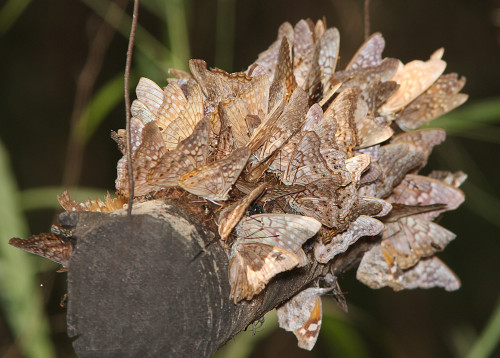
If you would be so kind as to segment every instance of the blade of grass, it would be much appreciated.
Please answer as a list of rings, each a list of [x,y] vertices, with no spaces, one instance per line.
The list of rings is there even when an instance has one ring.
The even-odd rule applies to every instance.
[[[89,104],[86,108],[74,129],[75,138],[79,138],[84,144],[91,138],[95,131],[113,109],[121,102],[123,95],[123,74],[119,74],[102,86],[99,90],[93,97]],[[135,77],[132,81],[136,82]]]
[[[235,13],[235,0],[217,0],[217,7],[216,30],[215,62],[216,66],[227,71],[232,71],[233,64],[234,48]]]
[[[165,77],[167,74],[167,68],[165,68],[161,65],[165,59],[168,63],[172,63],[175,61],[174,56],[165,46],[141,26],[137,26],[136,39],[136,45],[137,49],[152,60],[164,74]],[[101,0],[81,0],[98,15],[104,19],[108,8],[110,6],[116,7],[115,11],[123,13],[121,15],[123,20],[119,23],[110,23],[121,35],[128,39],[130,29],[131,17],[115,4],[113,2]]]
[[[495,310],[485,328],[481,334],[475,342],[470,350],[465,358],[481,358],[490,357],[495,348],[500,342],[500,299],[499,299],[496,306]]]
[[[5,34],[12,26],[22,14],[31,2],[31,0],[11,0],[4,4],[4,5],[0,10],[0,36]]]
[[[31,256],[7,244],[10,237],[26,237],[27,231],[27,225],[22,213],[19,202],[19,195],[6,152],[1,142],[0,145],[0,204],[0,253],[0,297],[5,316],[13,333],[23,352],[25,357],[56,357],[50,338],[48,320],[43,311],[41,296],[37,290],[38,285],[36,281],[36,268]]]
[[[188,30],[185,7],[185,2],[181,0],[172,0],[168,1],[161,1],[164,5],[164,10],[167,34],[169,40],[171,53],[176,55],[170,56],[170,61],[164,61],[163,63],[174,67],[178,69],[187,70],[187,65],[190,58],[189,37]]]

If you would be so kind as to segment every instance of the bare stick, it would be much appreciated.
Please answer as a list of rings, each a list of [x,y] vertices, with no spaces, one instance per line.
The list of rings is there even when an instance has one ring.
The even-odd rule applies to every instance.
[[[364,5],[364,39],[365,41],[369,38],[370,34],[370,0],[365,0]]]
[[[129,196],[129,200],[127,214],[130,216],[132,212],[132,208],[134,193],[134,187],[133,168],[131,148],[131,132],[130,123],[131,119],[130,108],[130,98],[129,89],[130,71],[132,59],[132,55],[137,23],[138,14],[139,0],[134,0],[134,5],[132,21],[127,53],[124,82],[126,121],[127,143],[126,142],[127,152]]]

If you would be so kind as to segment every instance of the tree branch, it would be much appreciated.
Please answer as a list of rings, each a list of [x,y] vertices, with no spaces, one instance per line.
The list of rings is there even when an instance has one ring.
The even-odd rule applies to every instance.
[[[218,245],[216,235],[208,230],[198,217],[191,217],[177,206],[157,201],[148,201],[134,205],[132,216],[84,212],[66,212],[60,215],[61,224],[72,227],[77,244],[71,260],[68,278],[68,335],[76,338],[73,344],[79,357],[172,356],[210,356],[239,332],[270,310],[280,305],[328,271],[338,276],[356,263],[371,244],[363,240],[327,265],[316,263],[280,274],[271,281],[263,292],[250,301],[236,304],[229,300],[228,264],[230,251]]]

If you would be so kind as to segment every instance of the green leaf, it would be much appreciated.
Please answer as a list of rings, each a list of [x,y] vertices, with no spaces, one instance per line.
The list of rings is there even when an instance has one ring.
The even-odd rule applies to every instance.
[[[0,297],[6,318],[15,337],[19,343],[25,357],[56,357],[50,338],[50,332],[48,320],[43,311],[42,299],[39,290],[39,285],[36,281],[37,270],[32,256],[9,245],[8,240],[12,237],[27,237],[27,224],[21,210],[18,190],[10,166],[7,153],[0,142],[0,201],[3,205],[0,205]]]

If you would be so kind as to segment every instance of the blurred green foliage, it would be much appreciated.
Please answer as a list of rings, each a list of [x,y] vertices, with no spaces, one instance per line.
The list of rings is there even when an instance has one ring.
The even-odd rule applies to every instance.
[[[452,295],[396,293],[363,289],[351,276],[344,279],[351,290],[347,296],[351,312],[343,315],[326,299],[323,324],[317,348],[311,352],[299,351],[292,334],[278,331],[275,313],[265,315],[265,324],[253,336],[252,327],[241,333],[217,353],[217,357],[267,357],[278,349],[286,349],[290,356],[326,356],[353,357],[388,356],[434,356],[487,357],[499,352],[500,328],[500,303],[493,307],[493,298],[500,293],[497,280],[498,262],[490,262],[498,251],[482,259],[480,245],[491,245],[492,253],[500,247],[491,238],[498,239],[500,204],[497,177],[500,136],[500,96],[491,87],[495,79],[500,80],[496,67],[484,74],[476,67],[481,58],[499,64],[490,55],[498,44],[486,37],[482,47],[494,46],[486,55],[452,61],[465,53],[458,48],[451,48],[450,54],[453,71],[466,71],[472,92],[470,103],[432,122],[429,126],[445,128],[449,134],[444,150],[438,149],[435,154],[440,169],[463,170],[470,175],[464,187],[468,199],[457,220],[448,222],[446,226],[460,235],[456,255],[470,260],[451,260],[465,280],[462,290]],[[39,289],[40,261],[7,245],[9,237],[28,237],[30,229],[24,216],[51,211],[42,221],[47,230],[54,210],[59,207],[55,196],[66,189],[60,186],[59,168],[52,177],[41,175],[53,159],[42,162],[21,160],[29,155],[56,157],[67,145],[60,138],[75,138],[83,144],[92,163],[82,162],[85,171],[81,181],[86,187],[72,188],[69,193],[77,200],[101,197],[113,186],[114,165],[117,156],[108,159],[111,145],[98,146],[101,132],[124,125],[122,117],[123,71],[131,18],[129,9],[109,0],[82,0],[80,9],[62,1],[35,3],[28,0],[8,0],[0,9],[0,35],[4,41],[3,51],[16,49],[17,36],[25,40],[24,30],[38,15],[53,20],[46,25],[47,36],[76,26],[70,22],[78,17],[104,19],[122,36],[113,43],[107,55],[112,63],[106,63],[92,96],[74,127],[74,135],[68,136],[66,131],[74,88],[62,99],[57,96],[48,107],[61,116],[59,137],[19,136],[16,141],[34,142],[34,147],[23,154],[9,133],[41,126],[29,118],[48,121],[36,96],[26,96],[16,84],[17,78],[5,76],[5,93],[12,94],[19,102],[2,105],[7,114],[19,115],[20,124],[2,119],[2,137],[7,149],[0,143],[0,293],[2,317],[7,328],[0,337],[0,354],[7,356],[50,357],[71,355],[70,343],[65,335],[58,336],[50,332],[52,308],[46,307]],[[274,40],[278,25],[286,20],[293,23],[303,17],[317,18],[335,16],[343,38],[342,45],[352,52],[359,44],[361,33],[361,2],[257,2],[248,3],[231,0],[196,1],[168,0],[142,0],[135,46],[132,84],[142,75],[163,84],[169,68],[187,69],[187,59],[203,54],[208,63],[230,71],[247,65]],[[476,8],[469,2],[433,2],[429,0],[403,6],[395,3],[372,2],[372,27],[386,35],[389,55],[406,60],[418,52],[420,58],[426,57],[421,45],[428,41],[425,52],[444,43],[453,46],[458,40],[428,35],[425,25],[407,27],[404,21],[424,21],[435,24],[434,34],[460,32],[459,28],[449,24],[457,23],[479,28],[493,9]],[[435,326],[449,329],[447,343],[424,338],[431,327],[420,322],[419,333],[404,345],[404,333],[397,329],[404,319],[392,316],[391,310],[412,310],[415,306],[395,306],[387,302],[411,301],[414,296],[430,301],[429,306],[419,300],[421,314],[434,314],[439,323]],[[50,78],[37,68],[39,75],[34,91],[50,90]],[[40,144],[62,142],[61,146],[50,154],[40,150]],[[65,22],[57,11],[73,11],[78,14]],[[77,22],[84,34],[93,23]],[[489,290],[486,301],[473,291]],[[25,65],[39,60],[35,57],[18,60]],[[419,37],[410,44],[402,42],[406,36]],[[469,32],[453,36],[463,42]],[[77,65],[70,71],[76,79],[79,69]],[[456,310],[450,313],[443,312],[449,304]],[[35,114],[24,110],[23,106],[34,107]],[[399,54],[390,43],[400,44]],[[104,183],[93,179],[101,173]],[[456,14],[448,13],[446,7],[456,9]],[[87,40],[66,38],[70,42]],[[470,47],[477,46],[469,37]],[[475,230],[470,223],[480,223]],[[474,243],[467,243],[481,233]],[[451,315],[455,321],[444,322]],[[350,57],[341,52],[344,61]],[[68,74],[61,68],[56,73]],[[47,45],[47,53],[55,50]]]

